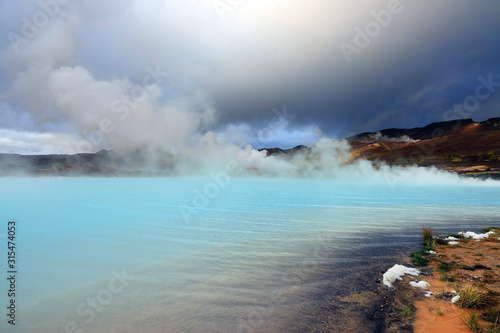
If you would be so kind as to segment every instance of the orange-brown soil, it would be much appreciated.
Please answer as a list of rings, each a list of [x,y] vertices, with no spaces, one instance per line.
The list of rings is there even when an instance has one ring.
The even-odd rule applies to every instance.
[[[493,316],[498,316],[499,311],[500,293],[500,242],[497,236],[480,241],[472,240],[460,240],[458,245],[453,246],[447,245],[439,245],[435,247],[437,254],[430,256],[430,265],[434,270],[429,277],[424,279],[432,285],[428,288],[435,293],[429,298],[425,297],[414,304],[417,309],[414,327],[415,333],[450,332],[471,332],[463,320],[470,315],[470,309],[465,309],[457,304],[453,304],[442,296],[446,292],[459,291],[461,287],[468,285],[476,287],[487,296],[486,304],[475,310],[479,313],[481,332],[488,332],[487,328],[500,330],[500,321],[495,324],[489,315],[489,321],[485,320],[485,314],[495,310]],[[442,267],[449,267],[449,272],[443,272]]]
[[[415,333],[431,333],[454,332],[458,333],[465,332],[469,332],[469,330],[465,324],[460,314],[462,311],[458,305],[453,304],[449,301],[442,300],[431,297],[415,302],[416,311],[414,329]],[[445,283],[432,276],[431,278],[424,279],[432,285],[428,288],[435,293],[441,293]],[[452,288],[445,288],[450,292]],[[440,310],[441,316],[436,312]]]

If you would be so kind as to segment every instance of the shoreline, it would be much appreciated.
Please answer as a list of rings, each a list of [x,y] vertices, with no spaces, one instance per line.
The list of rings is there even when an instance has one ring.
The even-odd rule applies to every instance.
[[[435,293],[441,292],[442,286],[439,279],[438,260],[430,259],[430,266],[418,266],[414,264],[409,253],[422,248],[420,239],[412,245],[392,249],[394,257],[375,261],[363,268],[363,272],[354,273],[350,281],[341,283],[326,289],[316,297],[316,307],[314,311],[302,312],[299,319],[294,322],[290,331],[297,332],[326,333],[336,332],[397,333],[401,332],[414,333],[470,332],[463,322],[461,314],[450,310],[459,309],[458,305],[452,305],[449,299],[440,299],[441,304],[436,304],[434,295],[430,298],[424,297],[424,291],[429,289]],[[389,288],[383,284],[383,275],[393,264],[401,264],[408,267],[414,267],[421,271],[418,276],[405,275],[401,281],[396,281],[393,288]],[[428,320],[438,317],[447,322],[453,317],[455,326],[447,330],[433,322],[429,325]],[[417,282],[422,280],[429,281],[432,287],[426,289],[416,288],[410,285],[411,280]],[[437,257],[447,248],[454,249],[461,248],[445,245],[436,245]],[[411,315],[406,318],[401,315],[402,310],[407,306],[411,300]],[[485,242],[500,248],[500,229],[497,238]],[[457,230],[450,225],[444,229],[443,234]],[[473,226],[463,226],[468,230],[479,230],[478,225]],[[464,244],[476,245],[475,240],[463,240]],[[445,315],[440,316],[435,312],[438,305]],[[423,313],[429,313],[433,316],[421,318]],[[420,325],[420,323],[428,321],[426,325]],[[451,283],[449,288],[448,292],[452,290]],[[438,327],[433,330],[432,326]],[[476,244],[483,244],[482,241]]]
[[[412,261],[414,266],[422,272],[417,276],[406,275],[394,284],[395,289],[391,304],[385,319],[386,328],[382,332],[413,332],[417,333],[450,332],[491,332],[496,333],[500,331],[500,228],[488,228],[483,231],[490,231],[488,237],[475,234],[462,233],[452,235],[448,238],[438,237],[432,243],[432,250],[428,249],[412,252],[413,260],[408,257],[403,262],[404,266]],[[421,287],[410,286],[411,281],[421,283]],[[483,239],[476,240],[474,234]],[[401,313],[406,309],[406,316]],[[427,261],[428,265],[421,266]]]

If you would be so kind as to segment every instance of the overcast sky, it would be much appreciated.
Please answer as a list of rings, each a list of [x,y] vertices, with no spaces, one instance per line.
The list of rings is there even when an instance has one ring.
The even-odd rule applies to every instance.
[[[341,138],[361,132],[394,127],[415,127],[452,118],[471,117],[478,122],[500,114],[500,1],[442,0],[438,1],[320,0],[306,1],[262,0],[84,0],[26,0],[22,1],[2,0],[0,8],[0,152],[31,153],[66,153],[112,149],[135,149],[151,143],[172,150],[195,144],[207,136],[242,146],[248,143],[256,147],[290,147],[300,144],[312,145],[322,136]],[[453,107],[463,105],[462,111]]]

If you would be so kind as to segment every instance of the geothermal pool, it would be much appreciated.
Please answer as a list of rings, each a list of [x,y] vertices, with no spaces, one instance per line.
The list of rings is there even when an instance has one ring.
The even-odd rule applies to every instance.
[[[499,224],[500,186],[478,182],[454,182],[420,184],[314,179],[244,178],[221,179],[198,178],[5,178],[1,179],[0,207],[0,255],[6,257],[7,221],[16,221],[17,272],[16,327],[8,326],[3,313],[0,332],[291,332],[299,317],[313,313],[319,295],[326,290],[335,291],[374,262],[385,262],[392,267],[397,254],[412,248],[419,248],[421,226],[431,226],[444,233]],[[7,306],[7,280],[3,277],[0,287],[0,302],[3,309]],[[3,273],[8,270],[3,258]]]

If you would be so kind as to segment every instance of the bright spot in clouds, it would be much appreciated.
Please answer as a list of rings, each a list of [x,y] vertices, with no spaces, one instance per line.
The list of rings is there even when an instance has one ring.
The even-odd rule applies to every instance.
[[[0,30],[0,104],[1,152],[53,152],[97,151],[103,148],[126,150],[147,146],[174,147],[179,150],[196,145],[192,140],[210,133],[226,136],[226,141],[241,147],[245,145],[292,147],[299,144],[312,145],[322,136],[339,137],[391,127],[415,127],[442,120],[444,113],[472,93],[478,76],[491,76],[500,82],[499,2],[472,2],[445,0],[439,2],[363,0],[274,1],[260,0],[237,1],[187,0],[88,1],[68,2],[26,0],[22,2],[2,1],[0,9],[5,15]],[[478,121],[497,116],[500,108],[500,94],[495,93],[469,116]],[[294,117],[281,119],[272,112],[285,106]],[[341,45],[349,45],[357,49],[347,58]]]

